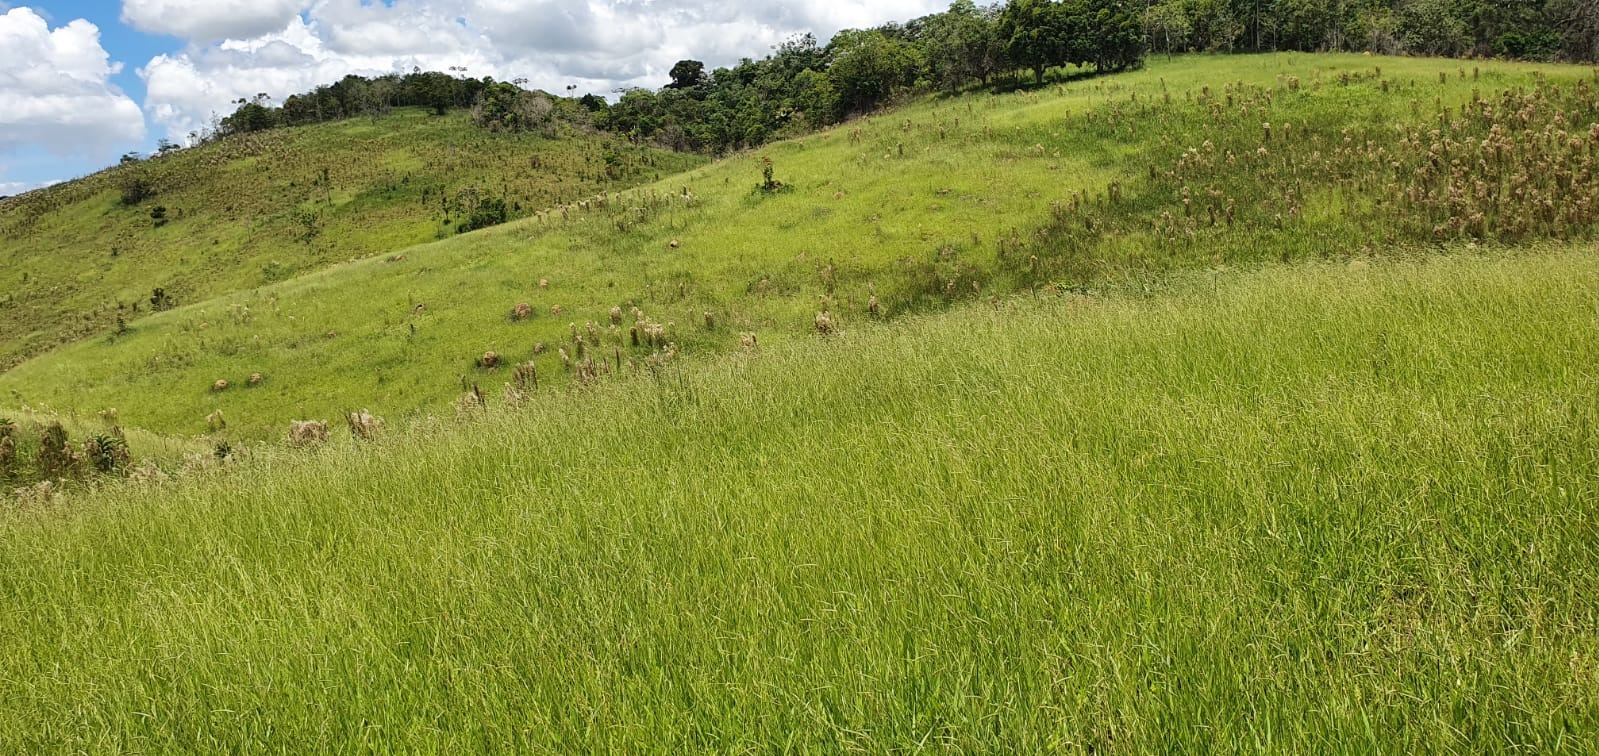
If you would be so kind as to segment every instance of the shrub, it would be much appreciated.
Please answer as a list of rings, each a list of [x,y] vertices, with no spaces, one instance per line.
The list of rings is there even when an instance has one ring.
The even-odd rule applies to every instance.
[[[119,431],[114,431],[110,434],[97,436],[85,442],[84,453],[89,463],[98,471],[105,474],[112,474],[126,468],[131,460],[130,452],[125,439],[121,436]]]
[[[156,192],[152,184],[140,176],[134,176],[125,181],[121,188],[121,203],[127,206],[137,205],[155,196]]]
[[[385,426],[384,420],[371,414],[367,409],[360,412],[347,414],[346,418],[352,437],[361,440],[372,440]]]
[[[53,422],[41,431],[38,458],[38,466],[41,476],[47,478],[58,478],[73,474],[83,461],[83,457],[72,450],[67,432],[59,422]]]
[[[508,209],[504,198],[491,198],[480,201],[467,218],[463,219],[458,227],[458,233],[465,233],[505,223],[508,219]]]
[[[327,441],[329,437],[328,424],[324,421],[292,421],[289,433],[288,440],[291,446],[301,448]]]
[[[786,188],[782,182],[775,179],[775,167],[773,162],[769,156],[761,158],[763,181],[759,187],[760,191],[770,194],[780,192]]]

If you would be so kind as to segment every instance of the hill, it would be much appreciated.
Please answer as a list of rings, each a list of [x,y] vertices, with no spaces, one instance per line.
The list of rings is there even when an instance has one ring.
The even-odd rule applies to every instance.
[[[443,412],[473,388],[496,403],[509,382],[524,396],[613,373],[648,372],[676,354],[763,345],[972,300],[1043,290],[1093,291],[1108,285],[1156,286],[1169,271],[1322,258],[1366,258],[1446,244],[1516,244],[1539,238],[1588,238],[1599,207],[1594,191],[1596,109],[1590,70],[1568,67],[1353,56],[1264,55],[1157,60],[1141,72],[1009,94],[935,98],[810,137],[780,143],[624,193],[597,194],[514,224],[357,262],[177,309],[136,323],[127,333],[80,342],[0,375],[0,394],[12,403],[89,415],[112,406],[133,426],[169,433],[200,434],[218,409],[229,419],[221,440],[281,438],[291,419],[335,419],[362,407],[393,420]]]
[[[1311,752],[1593,751],[1599,736],[1599,456],[1597,253],[1583,244],[1566,250],[1176,274],[1160,289],[1020,299],[766,347],[753,356],[689,361],[660,374],[547,397],[532,407],[294,455],[271,451],[215,475],[26,506],[0,516],[0,746],[12,752],[306,750],[337,742],[380,751],[585,751],[908,750],[933,744],[952,751]]]
[[[545,207],[675,173],[703,162],[694,156],[635,146],[609,136],[575,133],[563,138],[488,132],[473,126],[466,112],[435,116],[421,109],[399,109],[382,116],[248,134],[135,162],[0,203],[0,360],[3,369],[62,344],[134,325],[153,309],[201,302],[237,291],[252,290],[341,263],[453,235],[485,201],[504,200],[510,217],[525,217]]]

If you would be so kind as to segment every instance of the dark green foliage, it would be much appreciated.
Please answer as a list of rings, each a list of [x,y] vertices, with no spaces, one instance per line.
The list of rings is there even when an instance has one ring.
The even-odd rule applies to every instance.
[[[486,87],[481,93],[473,111],[474,122],[480,126],[495,131],[529,131],[542,130],[551,123],[556,109],[551,98],[541,93],[526,91],[511,83],[499,82]]]
[[[154,197],[156,193],[154,186],[147,179],[140,175],[134,174],[126,178],[121,186],[120,199],[123,205],[133,206],[141,203],[150,198]]]
[[[131,460],[129,449],[125,439],[119,429],[113,429],[110,433],[98,435],[85,443],[85,455],[87,463],[97,471],[104,474],[115,474],[125,469]]]
[[[1006,5],[998,23],[998,36],[1004,41],[1006,53],[1013,65],[1033,71],[1035,82],[1042,82],[1045,71],[1052,67],[1066,63],[1071,55],[1070,46],[1073,38],[1072,21],[1065,12],[1063,4],[1049,0],[1013,0]]]
[[[914,84],[922,68],[921,56],[913,45],[877,30],[869,31],[844,31],[835,37],[831,46],[832,65],[828,73],[835,86],[843,108],[850,112],[865,113],[882,105],[897,91],[903,90]]]
[[[25,433],[14,421],[0,417],[0,482],[10,487],[18,484],[31,485],[46,481],[59,481],[76,478],[88,473],[120,475],[128,471],[132,462],[131,451],[124,432],[114,421],[103,431],[88,438],[79,445],[73,444],[69,433],[60,421],[30,423],[31,429]]]
[[[461,221],[457,229],[460,234],[501,224],[508,220],[508,208],[503,198],[487,198],[477,202],[475,206],[467,217]]]
[[[281,112],[268,106],[270,99],[264,92],[249,100],[241,99],[234,102],[239,106],[234,113],[221,120],[221,131],[229,134],[262,131],[277,127],[283,123]]]
[[[935,85],[955,92],[974,81],[986,84],[996,75],[1003,72],[1007,62],[1004,40],[999,35],[997,6],[980,8],[971,0],[956,0],[947,12],[927,17],[921,25],[922,33],[920,40],[927,75]]]
[[[1143,32],[1152,47],[1162,52],[1205,51],[1368,51],[1376,53],[1451,56],[1489,56],[1531,60],[1593,60],[1599,52],[1599,4],[1588,0],[1339,0],[1151,0],[1134,12],[1142,14]]]
[[[152,310],[158,312],[168,310],[172,308],[176,305],[175,301],[168,295],[164,288],[158,287],[153,289],[152,295],[150,298],[150,302]]]
[[[237,100],[238,110],[222,119],[215,132],[204,132],[191,135],[196,141],[205,142],[235,134],[266,130],[282,126],[294,126],[341,120],[366,115],[379,115],[397,107],[427,107],[440,116],[454,109],[472,108],[482,92],[496,84],[493,78],[474,79],[438,72],[425,72],[414,68],[411,73],[402,76],[395,74],[373,78],[349,75],[337,83],[287,97],[281,107],[271,107],[268,93],[257,94],[254,98]]]
[[[674,65],[670,73],[673,82],[668,87],[675,89],[691,89],[707,83],[708,77],[703,62],[692,60],[683,60]]]

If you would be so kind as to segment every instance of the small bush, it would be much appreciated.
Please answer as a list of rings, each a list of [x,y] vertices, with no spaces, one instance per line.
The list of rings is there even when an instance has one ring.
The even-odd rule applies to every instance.
[[[86,460],[96,470],[105,474],[114,474],[126,468],[132,459],[126,441],[117,430],[110,434],[99,435],[87,441],[84,446]]]
[[[457,228],[458,233],[465,233],[505,223],[508,219],[508,208],[504,198],[490,198],[481,201],[466,219],[462,220]]]
[[[141,177],[133,177],[124,182],[121,188],[121,201],[123,205],[130,206],[137,205],[155,196],[156,192],[152,184]]]

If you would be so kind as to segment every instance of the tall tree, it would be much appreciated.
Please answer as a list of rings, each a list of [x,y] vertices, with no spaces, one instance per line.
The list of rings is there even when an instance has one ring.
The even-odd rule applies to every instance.
[[[1475,42],[1465,7],[1455,0],[1408,0],[1399,6],[1398,35],[1406,51],[1415,54],[1453,56],[1465,54],[1474,48]]]
[[[672,82],[668,86],[673,89],[683,90],[696,88],[708,82],[704,63],[696,60],[682,60],[675,64],[670,72]]]
[[[1003,56],[997,32],[996,18],[991,10],[977,7],[972,0],[956,0],[945,13],[937,14],[922,20],[920,39],[929,73],[936,84],[952,91],[957,90],[973,81],[987,82],[999,69]]]
[[[1077,23],[1079,44],[1087,43],[1081,59],[1092,60],[1098,71],[1119,71],[1140,66],[1143,62],[1146,42],[1137,8],[1133,0],[1088,0],[1086,22]]]
[[[890,38],[880,31],[845,30],[836,35],[831,45],[832,64],[829,74],[846,108],[853,111],[870,110],[885,102],[895,90],[914,84],[919,68],[919,60],[914,47],[906,42]]]
[[[1153,0],[1147,8],[1144,19],[1145,33],[1151,46],[1155,49],[1169,55],[1186,50],[1189,46],[1189,36],[1193,30],[1193,20],[1188,13],[1188,4],[1183,0]]]
[[[1046,71],[1067,61],[1068,50],[1073,41],[1068,15],[1060,3],[1049,0],[1009,0],[1000,16],[997,34],[1004,42],[1008,58],[1013,64],[1032,70],[1036,82],[1042,83]]]

